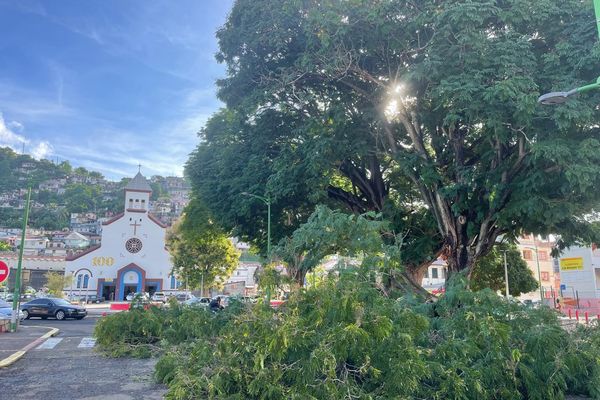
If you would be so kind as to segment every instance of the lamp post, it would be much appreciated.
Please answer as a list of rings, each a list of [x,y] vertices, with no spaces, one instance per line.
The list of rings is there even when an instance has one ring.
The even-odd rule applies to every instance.
[[[267,206],[268,219],[267,224],[267,258],[270,263],[271,257],[271,199],[267,197],[260,196],[246,192],[241,192],[242,195],[256,198],[264,202]],[[270,306],[271,296],[271,291],[270,286],[267,286],[266,291],[267,300],[266,304],[268,308]]]
[[[264,202],[267,206],[268,217],[267,228],[267,257],[270,261],[271,251],[271,199],[267,197],[260,196],[246,192],[241,192],[242,195],[256,198]]]
[[[500,250],[503,252],[504,258],[504,264],[505,284],[505,296],[508,301],[509,298],[509,282],[508,278],[507,259],[507,254],[508,250]]]
[[[26,231],[27,226],[28,222],[30,201],[31,195],[31,185],[28,191],[27,199],[25,207],[22,230],[21,234],[21,238],[18,261],[17,271],[15,279],[15,288],[14,290],[10,329],[12,332],[16,332],[17,326],[17,316],[19,308],[20,297],[21,291],[21,280],[22,262],[25,243]]]
[[[561,104],[565,102],[570,98],[580,93],[586,92],[591,90],[600,89],[600,77],[598,77],[595,83],[590,84],[563,92],[555,92],[547,93],[542,95],[538,98],[538,102],[545,105],[550,105]],[[594,6],[596,19],[596,23],[598,31],[598,36],[600,39],[600,0],[594,0]]]

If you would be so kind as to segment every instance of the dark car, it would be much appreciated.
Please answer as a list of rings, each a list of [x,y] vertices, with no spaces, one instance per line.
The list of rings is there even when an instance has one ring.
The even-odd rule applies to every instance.
[[[29,319],[31,317],[40,317],[44,319],[51,317],[61,320],[68,318],[83,319],[87,314],[86,308],[76,305],[74,305],[63,299],[55,298],[39,298],[26,303],[21,306],[22,311],[25,315],[25,319]]]
[[[83,296],[80,298],[80,302],[81,301],[89,303],[102,303],[106,300],[105,299],[104,297],[99,297],[96,295],[89,295],[86,297],[87,296]]]

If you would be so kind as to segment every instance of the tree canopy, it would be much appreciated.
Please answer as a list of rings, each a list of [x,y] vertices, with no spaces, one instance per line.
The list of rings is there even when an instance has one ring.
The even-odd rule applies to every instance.
[[[496,245],[488,254],[478,260],[475,265],[472,276],[471,287],[474,290],[480,290],[487,288],[505,293],[504,251],[506,253],[506,263],[508,272],[509,290],[509,294],[516,297],[524,293],[531,292],[538,288],[538,283],[518,249],[513,245]]]
[[[205,288],[222,285],[238,265],[239,255],[232,243],[221,229],[213,223],[208,210],[198,198],[193,198],[186,207],[181,217],[170,229],[167,236],[167,243],[173,264],[173,273],[185,280],[191,288],[200,288],[203,282]]]
[[[220,50],[216,58],[227,65],[228,76],[218,82],[220,97],[228,107],[213,117],[201,133],[202,141],[188,162],[187,170],[193,184],[210,204],[219,220],[249,236],[265,236],[263,206],[238,196],[243,191],[266,195],[273,199],[274,231],[279,238],[298,226],[320,202],[354,212],[380,211],[405,238],[404,264],[415,272],[424,272],[425,262],[443,253],[451,273],[465,269],[471,274],[476,260],[489,252],[499,235],[514,237],[525,232],[562,234],[562,245],[598,237],[584,217],[598,205],[594,189],[600,182],[599,93],[591,93],[556,109],[536,105],[539,93],[578,86],[596,78],[600,55],[591,3],[569,0],[559,3],[548,0],[479,1],[282,1],[276,8],[267,0],[237,0],[225,26],[218,33]]]

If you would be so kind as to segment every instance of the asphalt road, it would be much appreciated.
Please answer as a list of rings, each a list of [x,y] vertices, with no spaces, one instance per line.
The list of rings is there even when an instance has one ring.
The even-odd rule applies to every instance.
[[[23,322],[24,326],[44,326],[60,328],[61,332],[55,337],[49,339],[36,348],[31,350],[20,360],[11,366],[0,371],[0,397],[8,399],[24,399],[63,400],[71,399],[88,400],[99,400],[162,399],[165,390],[164,386],[155,384],[152,378],[153,368],[156,360],[143,360],[126,358],[116,359],[104,357],[94,351],[93,329],[102,311],[89,309],[90,315],[82,320],[66,320],[62,321],[52,320],[31,319]]]

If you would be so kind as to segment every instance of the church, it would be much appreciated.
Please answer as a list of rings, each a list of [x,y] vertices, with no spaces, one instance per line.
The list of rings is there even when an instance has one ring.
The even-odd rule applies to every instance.
[[[166,225],[149,213],[149,206],[152,189],[142,174],[139,171],[124,189],[124,211],[107,221],[103,222],[100,245],[94,246],[83,252],[67,258],[66,263],[65,274],[73,277],[72,283],[64,290],[70,295],[77,296],[96,295],[110,301],[123,301],[128,293],[143,292],[153,293],[159,291],[169,292],[177,288],[178,283],[171,274],[172,265],[169,253],[165,247]]]

